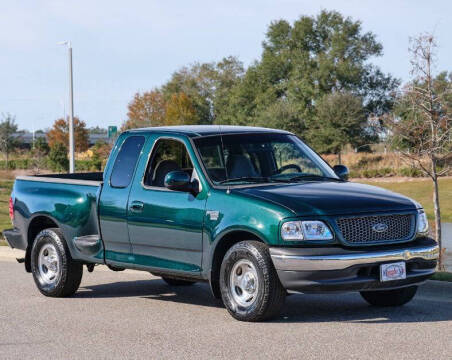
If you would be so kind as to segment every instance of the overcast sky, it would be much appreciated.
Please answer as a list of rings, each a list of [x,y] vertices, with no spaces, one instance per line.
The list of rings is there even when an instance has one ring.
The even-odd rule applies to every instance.
[[[362,22],[364,30],[373,32],[383,45],[384,56],[372,60],[384,70],[406,81],[409,77],[408,38],[426,31],[435,32],[439,45],[437,70],[452,70],[452,49],[450,17],[452,13],[452,0],[413,1],[314,0],[245,0],[174,1],[166,0],[122,1],[104,0],[48,1],[0,0],[0,113],[10,113],[15,115],[20,128],[35,130],[50,127],[55,119],[63,115],[68,103],[67,50],[56,43],[62,40],[72,40],[74,56],[74,79],[75,113],[90,126],[120,125],[126,119],[127,105],[135,92],[147,90],[162,84],[181,66],[197,61],[206,62],[220,60],[223,56],[233,55],[238,57],[247,65],[260,56],[262,40],[270,21],[283,18],[292,21],[303,15],[315,15],[322,9],[335,10]]]

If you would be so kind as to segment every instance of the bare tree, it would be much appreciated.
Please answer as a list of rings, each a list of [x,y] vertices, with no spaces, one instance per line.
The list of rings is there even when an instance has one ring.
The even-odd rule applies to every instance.
[[[440,254],[439,268],[443,269],[441,238],[441,217],[438,178],[451,170],[446,161],[446,157],[451,154],[452,146],[451,140],[452,130],[451,108],[452,108],[451,76],[446,73],[442,73],[435,77],[432,72],[435,64],[436,55],[435,51],[437,46],[433,34],[423,34],[410,40],[410,49],[413,80],[403,88],[402,94],[399,96],[394,115],[390,117],[388,124],[393,136],[391,138],[394,146],[400,153],[405,158],[420,169],[426,176],[430,177],[433,183],[433,194],[435,225],[435,235],[440,247]]]
[[[7,114],[2,114],[2,119],[0,122],[0,150],[4,153],[5,157],[5,167],[7,171],[8,169],[9,154],[18,146],[19,139],[14,136],[18,129],[17,125],[16,125],[14,116]]]

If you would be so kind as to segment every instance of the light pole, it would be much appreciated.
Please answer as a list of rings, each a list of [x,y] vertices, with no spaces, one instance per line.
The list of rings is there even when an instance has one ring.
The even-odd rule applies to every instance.
[[[74,126],[73,119],[74,115],[73,102],[73,81],[72,58],[72,47],[70,41],[63,41],[58,43],[60,45],[67,45],[68,49],[69,81],[69,102],[70,106],[69,113],[69,158],[70,162],[69,167],[69,172],[72,173],[75,171],[74,148]]]

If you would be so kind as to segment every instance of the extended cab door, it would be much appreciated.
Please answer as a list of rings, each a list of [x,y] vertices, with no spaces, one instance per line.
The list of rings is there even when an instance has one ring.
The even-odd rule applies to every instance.
[[[146,136],[139,134],[136,135],[124,134],[118,140],[116,145],[111,153],[109,162],[105,171],[105,178],[99,202],[99,213],[101,233],[105,248],[105,256],[107,260],[118,262],[126,262],[131,254],[131,245],[129,239],[127,224],[127,219],[128,199],[136,166],[146,140]]]
[[[189,140],[183,136],[179,137],[155,136],[155,141],[149,141],[144,151],[151,154],[148,159],[143,156],[129,196],[128,223],[129,234],[135,260],[141,265],[180,271],[199,272],[201,268],[202,252],[202,234],[207,192],[206,186],[200,186],[201,192],[195,196],[186,192],[168,190],[164,185],[164,177],[171,171],[185,171],[194,179],[199,177],[193,165],[196,159]]]

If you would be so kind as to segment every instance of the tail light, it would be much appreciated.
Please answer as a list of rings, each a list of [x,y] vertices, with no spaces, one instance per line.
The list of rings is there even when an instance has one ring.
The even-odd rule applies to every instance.
[[[9,202],[9,215],[12,222],[14,219],[14,208],[13,201],[12,197],[10,197]]]

